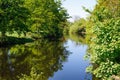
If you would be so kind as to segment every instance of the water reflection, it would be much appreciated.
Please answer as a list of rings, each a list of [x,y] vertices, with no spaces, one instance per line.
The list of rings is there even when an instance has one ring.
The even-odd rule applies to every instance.
[[[86,66],[87,68],[90,64],[90,63],[89,61],[84,59],[85,53],[86,55],[87,45],[80,44],[79,42],[79,45],[77,41],[77,43],[74,41],[70,39],[69,40],[68,38],[67,43],[64,44],[64,46],[68,46],[66,49],[71,52],[73,53],[69,55],[68,60],[66,63],[63,63],[63,70],[60,70],[55,73],[54,76],[49,78],[49,80],[92,80],[92,75],[88,73],[86,73]]]
[[[75,42],[75,43],[79,45],[81,44],[85,45],[83,44],[86,44],[85,35],[80,35],[74,34],[70,34],[68,37],[66,34],[66,38],[70,39]]]
[[[29,43],[24,45],[17,45],[10,47],[4,48],[0,48],[0,80],[19,80],[17,79],[24,80],[49,80],[47,79],[51,76],[53,76],[54,72],[58,71],[58,70],[62,69],[63,65],[61,64],[66,61],[68,56],[70,53],[70,52],[66,50],[66,49],[63,45],[64,42],[57,42],[59,41],[50,42],[46,40],[40,40],[33,43]]]

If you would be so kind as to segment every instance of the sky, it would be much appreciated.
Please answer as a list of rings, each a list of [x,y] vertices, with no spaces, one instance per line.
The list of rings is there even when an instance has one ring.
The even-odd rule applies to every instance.
[[[66,0],[62,2],[62,6],[66,9],[67,9],[68,14],[73,18],[68,19],[71,21],[74,21],[75,17],[77,16],[81,18],[85,18],[90,15],[82,9],[82,5],[83,6],[89,9],[89,10],[93,10],[95,5],[96,5],[96,0]]]

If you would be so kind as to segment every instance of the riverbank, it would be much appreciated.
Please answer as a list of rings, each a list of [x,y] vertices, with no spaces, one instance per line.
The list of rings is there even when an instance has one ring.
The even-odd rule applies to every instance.
[[[12,37],[8,36],[10,37],[0,38],[0,47],[3,46],[1,47],[6,46],[18,44],[23,44],[29,42],[33,42],[34,40],[30,38],[22,38]]]

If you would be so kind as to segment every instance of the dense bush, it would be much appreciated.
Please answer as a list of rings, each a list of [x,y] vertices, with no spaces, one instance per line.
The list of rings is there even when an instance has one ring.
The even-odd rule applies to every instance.
[[[93,66],[91,66],[86,70],[92,73],[101,80],[109,80],[111,76],[116,75],[118,75],[120,71],[120,38],[120,6],[120,0],[99,0],[96,2],[98,2],[93,11],[90,13],[91,15],[88,19],[86,28],[86,32],[87,36],[86,36],[89,43],[89,48],[88,53],[90,56],[91,64],[92,62]]]
[[[119,38],[120,34],[120,18],[115,18],[117,19],[112,18],[112,19],[102,22],[97,22],[93,28],[93,33],[97,35],[93,37],[92,36],[92,40],[93,44],[90,44],[91,51],[92,51],[91,55],[91,59],[92,63],[98,64],[97,65],[98,67],[97,68],[93,70],[93,72],[97,77],[104,78],[102,77],[106,78],[106,79],[114,74],[116,75],[119,71],[120,73],[120,56],[119,58],[120,54],[120,36]]]

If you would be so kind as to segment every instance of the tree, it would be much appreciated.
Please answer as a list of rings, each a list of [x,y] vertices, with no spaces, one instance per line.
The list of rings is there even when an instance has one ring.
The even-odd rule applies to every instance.
[[[61,37],[63,33],[63,29],[65,25],[66,20],[68,16],[67,12],[66,11],[62,6],[61,8],[61,1],[57,0],[48,0],[50,1],[46,0],[28,0],[30,1],[26,2],[26,7],[28,7],[31,12],[31,19],[30,17],[31,22],[30,23],[32,32],[39,34],[41,35],[39,36],[46,38],[46,37],[49,38],[54,38]]]
[[[80,19],[74,21],[74,22],[70,27],[69,33],[71,34],[75,34],[83,36],[85,35],[86,20],[84,18],[80,18]]]
[[[26,23],[29,16],[29,11],[28,9],[24,7],[24,0],[0,0],[0,31],[2,35],[2,37],[5,37],[6,32],[10,33],[14,33],[14,31],[15,31],[20,34],[20,33],[24,32],[24,34],[27,30],[28,32],[28,27]]]
[[[113,0],[115,1],[111,0],[98,0],[98,3],[95,8],[91,14],[92,14],[92,17],[94,17],[94,20],[104,21],[105,20],[113,18],[120,17],[120,0]]]

